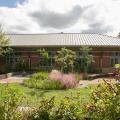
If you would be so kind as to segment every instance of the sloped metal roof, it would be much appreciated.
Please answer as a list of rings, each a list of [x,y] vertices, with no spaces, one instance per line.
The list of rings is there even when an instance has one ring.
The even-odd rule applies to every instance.
[[[120,47],[120,39],[116,37],[106,36],[108,35],[92,34],[84,34],[74,33],[76,34],[72,33],[73,34],[69,33],[65,33],[61,34],[60,33],[56,34],[13,34],[5,35],[10,38],[10,46],[17,47],[23,46],[26,47],[34,46],[32,47],[43,46],[71,46],[69,47],[76,46],[88,45],[91,46],[106,46],[111,47],[116,46]]]

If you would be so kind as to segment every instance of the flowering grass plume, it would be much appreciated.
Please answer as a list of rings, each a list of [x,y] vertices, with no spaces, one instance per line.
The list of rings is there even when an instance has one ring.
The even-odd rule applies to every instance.
[[[62,74],[60,71],[56,70],[52,70],[52,71],[49,75],[49,79],[52,80],[57,81],[65,88],[74,88],[76,85],[77,84],[75,76],[72,74]]]

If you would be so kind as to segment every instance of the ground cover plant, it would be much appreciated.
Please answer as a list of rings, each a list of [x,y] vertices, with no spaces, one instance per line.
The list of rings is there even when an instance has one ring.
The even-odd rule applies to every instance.
[[[0,120],[20,120],[21,116],[20,112],[18,112],[18,106],[20,106],[22,99],[23,95],[18,89],[14,89],[10,88],[7,86],[6,86],[2,89],[1,93],[0,102]]]
[[[29,79],[24,81],[24,85],[25,85],[32,88],[41,89],[47,90],[50,89],[65,89],[72,88],[76,87],[78,82],[80,82],[75,78],[77,78],[75,75],[71,74],[67,74],[61,73],[61,72],[56,70],[52,70],[51,73],[48,74],[47,72],[40,72],[36,73]]]
[[[35,73],[30,79],[24,81],[24,85],[25,85],[31,88],[42,89],[46,90],[51,89],[62,89],[62,87],[59,83],[58,81],[50,80],[49,81],[48,74],[47,72],[37,72],[39,73]]]

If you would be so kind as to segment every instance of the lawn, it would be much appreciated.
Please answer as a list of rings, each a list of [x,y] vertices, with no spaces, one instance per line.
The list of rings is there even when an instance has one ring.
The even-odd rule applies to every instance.
[[[30,88],[23,86],[25,85],[17,84],[8,84],[9,87],[16,89],[21,92],[25,95],[25,98],[22,103],[23,106],[32,106],[40,101],[43,97],[48,98],[52,98],[50,97],[55,96],[56,101],[59,102],[59,99],[60,101],[63,97],[68,96],[75,95],[79,92],[81,97],[81,101],[84,102],[86,102],[90,100],[89,94],[92,88],[93,90],[94,86],[90,86],[82,88],[78,88],[63,90],[43,90]],[[1,92],[3,88],[4,89],[6,85],[4,84],[0,84],[0,90]],[[0,95],[1,97],[1,93]]]

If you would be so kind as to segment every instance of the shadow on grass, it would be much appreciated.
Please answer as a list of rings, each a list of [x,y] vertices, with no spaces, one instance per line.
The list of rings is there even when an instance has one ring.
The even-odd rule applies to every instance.
[[[27,93],[30,95],[31,96],[44,97],[44,94],[50,92],[49,90],[43,90],[35,89]]]
[[[57,90],[46,90],[38,89],[34,89],[28,92],[26,93],[31,96],[44,97],[46,93],[48,93],[56,91],[56,92],[59,91],[57,92],[62,91],[64,92],[68,90],[67,89]]]

